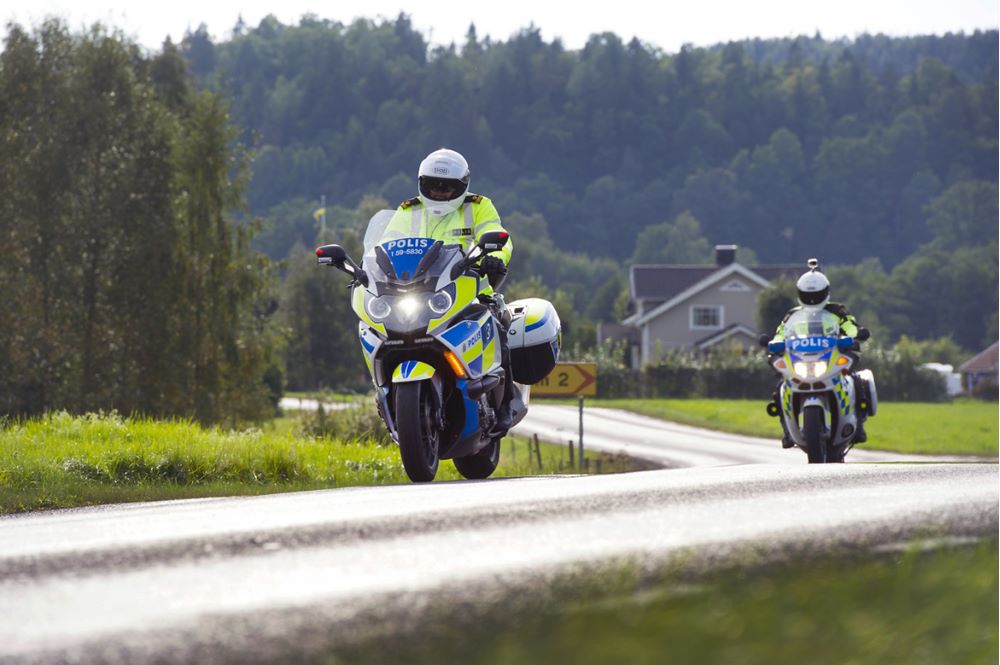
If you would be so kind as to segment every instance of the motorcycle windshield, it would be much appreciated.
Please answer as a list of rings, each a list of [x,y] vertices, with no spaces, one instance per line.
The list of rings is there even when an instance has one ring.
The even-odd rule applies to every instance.
[[[377,293],[405,291],[421,284],[433,289],[441,276],[455,261],[463,256],[462,246],[448,243],[418,234],[413,236],[411,225],[411,214],[407,211],[382,210],[375,214],[369,222],[364,239],[363,269],[378,287]]]
[[[840,325],[838,317],[824,309],[805,308],[794,313],[785,323],[785,336],[786,348],[793,352],[802,353],[823,353],[836,347],[839,334]]]

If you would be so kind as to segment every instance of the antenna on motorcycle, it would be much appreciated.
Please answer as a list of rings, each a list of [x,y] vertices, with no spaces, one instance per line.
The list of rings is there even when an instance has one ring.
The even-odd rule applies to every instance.
[[[807,265],[811,271],[815,271],[819,269],[820,264],[818,259],[814,258],[810,258],[807,262]]]

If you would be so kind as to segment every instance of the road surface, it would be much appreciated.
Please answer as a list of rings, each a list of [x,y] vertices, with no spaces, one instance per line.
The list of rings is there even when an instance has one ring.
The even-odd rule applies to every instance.
[[[699,430],[614,411],[593,410],[585,417],[586,446],[634,455],[674,468],[626,474],[524,478],[328,490],[256,497],[186,500],[56,511],[0,517],[0,662],[173,663],[294,662],[320,656],[361,629],[391,631],[412,623],[431,602],[453,606],[538,593],[555,575],[596,573],[602,565],[626,560],[649,571],[680,554],[702,561],[753,550],[756,557],[784,558],[791,552],[898,546],[929,533],[966,538],[996,538],[1000,497],[997,464],[863,464],[870,460],[900,460],[883,452],[853,451],[846,465],[807,465],[801,452],[782,450],[778,443]],[[555,440],[576,435],[576,409],[536,405],[517,431]]]

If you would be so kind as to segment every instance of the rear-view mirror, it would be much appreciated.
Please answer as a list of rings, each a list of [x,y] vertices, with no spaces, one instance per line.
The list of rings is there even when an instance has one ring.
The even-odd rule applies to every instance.
[[[509,233],[502,231],[490,231],[482,234],[477,244],[481,248],[484,253],[489,253],[501,250],[505,247],[509,239]]]
[[[320,247],[316,249],[317,261],[319,264],[330,265],[339,269],[344,270],[349,260],[346,250],[342,247],[336,244],[328,244]]]
[[[368,282],[366,274],[360,268],[350,257],[344,248],[336,244],[330,244],[318,247],[315,251],[317,258],[317,263],[334,267],[344,272],[352,277],[359,283],[366,286]]]

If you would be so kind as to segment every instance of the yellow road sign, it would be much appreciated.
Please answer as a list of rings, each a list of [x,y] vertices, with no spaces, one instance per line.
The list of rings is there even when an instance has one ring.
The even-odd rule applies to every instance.
[[[533,385],[531,389],[531,396],[571,396],[575,395],[588,396],[596,396],[596,376],[597,372],[596,363],[557,363],[553,371],[539,382]]]

